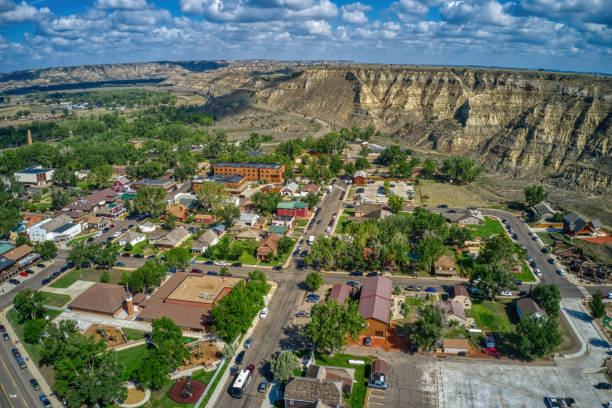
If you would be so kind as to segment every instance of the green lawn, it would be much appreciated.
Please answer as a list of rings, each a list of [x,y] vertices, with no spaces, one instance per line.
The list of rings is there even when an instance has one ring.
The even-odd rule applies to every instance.
[[[149,245],[147,240],[144,241],[140,242],[133,246],[130,252],[133,255],[139,254],[140,255],[144,254],[144,248]]]
[[[478,328],[483,330],[501,333],[512,333],[512,326],[509,315],[509,309],[515,306],[509,299],[504,301],[497,302],[489,301],[474,301],[471,310],[466,310],[467,316],[475,319]]]
[[[504,229],[500,222],[492,219],[488,217],[485,217],[485,222],[481,225],[471,225],[465,226],[470,232],[472,238],[478,237],[485,238],[498,234],[504,234]]]
[[[536,232],[536,234],[541,240],[545,245],[553,246],[555,241],[562,241],[565,247],[569,247],[573,245],[564,237],[562,233],[555,231],[552,232]]]
[[[355,210],[354,209],[350,209],[346,208],[343,210],[343,214],[350,215],[350,216],[354,216],[355,212]]]
[[[128,341],[134,341],[143,339],[145,337],[146,331],[143,331],[134,329],[126,328],[122,328],[122,332],[123,332]]]
[[[425,304],[425,299],[417,297],[410,296],[406,296],[405,299],[404,303],[408,305],[413,306],[419,307]]]
[[[352,393],[350,395],[345,395],[345,403],[349,404],[351,408],[363,408],[365,404],[367,389],[367,380],[370,373],[372,359],[359,356],[337,353],[332,356],[331,357],[323,354],[315,353],[315,359],[317,364],[328,365],[332,366],[354,368],[355,370],[355,375]],[[348,360],[353,360],[363,360],[366,365],[352,365],[348,363]]]
[[[523,282],[531,282],[535,281],[535,278],[525,260],[521,260],[522,266],[521,273],[517,274],[512,273],[512,276],[516,279],[520,280]]]
[[[95,235],[95,233],[89,233],[91,234],[82,235],[68,242],[67,246],[72,246],[80,242],[82,242],[91,237]]]
[[[123,362],[124,366],[124,371],[123,380],[129,380],[133,371],[139,367],[140,361],[146,358],[149,352],[148,347],[149,349],[149,344],[144,344],[136,346],[127,349],[121,350],[117,352],[117,356],[119,361]]]
[[[299,218],[301,219],[297,219],[297,225],[300,227],[306,227],[309,221],[307,220],[309,219],[305,219]]]
[[[76,269],[66,273],[50,285],[50,287],[57,288],[67,288],[78,280],[82,280],[96,282],[100,282],[100,277],[103,271],[89,268],[83,269]],[[129,274],[132,272],[116,269],[108,270],[110,278],[110,283],[118,284],[123,273]]]
[[[348,216],[346,215],[341,215],[336,228],[335,233],[340,234],[341,234],[345,233],[345,229],[346,227],[349,223]]]
[[[40,292],[43,296],[43,304],[51,306],[60,307],[64,306],[66,304],[71,301],[71,296],[62,294],[58,294],[47,292],[42,291]]]

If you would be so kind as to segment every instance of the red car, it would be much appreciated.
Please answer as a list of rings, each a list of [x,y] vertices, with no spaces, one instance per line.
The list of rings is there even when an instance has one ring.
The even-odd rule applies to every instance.
[[[203,271],[200,269],[194,268],[190,271],[193,273],[203,274]]]
[[[26,271],[22,271],[21,273],[20,271],[20,276],[21,276],[25,277],[29,275],[28,274]]]
[[[124,253],[120,255],[123,257],[131,257],[131,253]]]
[[[481,351],[484,353],[498,358],[502,356],[503,354],[499,351],[494,348],[485,348]]]

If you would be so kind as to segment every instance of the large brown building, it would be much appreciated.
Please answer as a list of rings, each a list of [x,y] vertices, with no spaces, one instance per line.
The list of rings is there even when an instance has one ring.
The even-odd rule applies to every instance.
[[[214,166],[214,175],[241,175],[248,181],[255,181],[266,180],[270,183],[283,183],[283,173],[285,172],[285,168],[284,164],[264,163],[252,163],[230,162],[217,162]]]
[[[392,281],[388,278],[381,276],[367,278],[364,283],[361,292],[359,304],[359,312],[364,319],[367,326],[362,334],[367,336],[386,337],[387,333],[387,329],[390,323],[390,314],[392,286]]]

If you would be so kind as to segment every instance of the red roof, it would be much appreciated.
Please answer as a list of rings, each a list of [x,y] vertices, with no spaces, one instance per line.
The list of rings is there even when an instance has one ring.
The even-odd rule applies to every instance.
[[[386,299],[391,299],[392,289],[392,280],[383,276],[375,276],[366,278],[361,292],[361,298],[372,296],[378,296],[382,297]]]
[[[390,300],[377,296],[372,296],[365,298],[361,298],[359,304],[359,312],[364,319],[374,319],[385,323],[389,323]]]
[[[333,285],[329,298],[331,300],[333,300],[342,305],[349,296],[351,291],[351,287],[344,283],[338,283]]]

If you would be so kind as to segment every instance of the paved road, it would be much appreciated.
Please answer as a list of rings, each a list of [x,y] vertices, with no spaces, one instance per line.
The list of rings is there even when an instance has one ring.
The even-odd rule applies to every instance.
[[[28,369],[20,369],[15,359],[12,354],[11,349],[15,345],[10,341],[0,340],[0,379],[0,407],[20,408],[23,407],[28,408],[39,407],[41,404],[38,398],[38,393],[33,390],[29,383],[29,379],[32,377]]]

